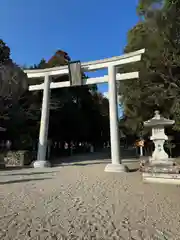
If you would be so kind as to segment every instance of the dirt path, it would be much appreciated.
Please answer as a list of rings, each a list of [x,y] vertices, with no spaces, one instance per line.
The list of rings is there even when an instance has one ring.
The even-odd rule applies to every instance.
[[[0,171],[0,240],[26,240],[45,239],[49,240],[64,239],[83,239],[102,239],[107,240],[118,239],[144,239],[158,239],[154,237],[148,238],[150,235],[154,236],[157,231],[164,231],[169,232],[173,235],[170,239],[180,239],[180,188],[176,186],[166,185],[147,185],[142,183],[141,178],[141,174],[137,172],[125,174],[120,174],[104,173],[105,164],[96,160],[94,163],[90,162],[83,165],[72,165],[44,170],[32,169],[9,171]]]

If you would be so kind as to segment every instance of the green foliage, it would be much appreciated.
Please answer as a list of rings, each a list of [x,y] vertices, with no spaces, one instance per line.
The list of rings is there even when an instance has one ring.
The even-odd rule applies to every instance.
[[[58,50],[49,60],[47,63],[47,66],[50,67],[54,67],[59,66],[66,65],[70,59],[69,55],[65,52],[61,50]]]
[[[8,60],[9,62],[10,56],[10,49],[9,48],[1,38],[0,40],[0,65],[1,65],[7,62]]]
[[[140,71],[140,78],[134,80],[121,82],[120,94],[122,94],[122,100],[124,105],[126,124],[134,133],[139,133],[142,129],[142,122],[153,116],[153,110],[159,109],[165,117],[172,117],[176,122],[174,129],[180,130],[180,81],[179,83],[180,75],[180,43],[179,39],[180,35],[180,2],[176,0],[172,1],[139,0],[138,11],[139,15],[142,17],[140,22],[129,31],[128,36],[128,40],[125,52],[133,51],[138,49],[145,48],[146,52],[143,57],[142,61],[130,65],[123,68],[121,71]]]
[[[160,10],[163,5],[165,1],[163,0],[139,0],[139,5],[138,3],[137,11],[138,15],[145,17],[147,17],[152,16],[155,10]]]
[[[97,85],[87,86],[56,89],[51,91],[51,97],[49,134],[48,137],[58,141],[86,141],[98,143],[109,139],[109,123],[108,100],[97,92]],[[10,59],[10,50],[2,40],[0,46],[1,59],[0,72],[0,124],[7,129],[5,136],[8,139],[12,141],[14,149],[32,149],[34,143],[36,143],[38,139],[42,99],[42,91],[32,92],[27,91],[27,78],[23,71]],[[47,61],[43,58],[40,63],[30,67],[32,69],[41,69],[64,65],[70,60],[70,58],[67,53],[59,50]],[[69,79],[68,75],[63,75],[65,76],[51,79],[54,81],[68,81]],[[88,78],[84,74],[83,78]]]
[[[48,137],[58,141],[69,141],[73,140],[78,142],[79,141],[101,142],[104,140],[108,140],[109,136],[109,121],[108,100],[103,97],[102,95],[97,92],[97,88],[96,84],[91,86],[87,86],[66,88],[54,89],[51,91],[50,114],[49,133]],[[70,58],[67,53],[59,50],[46,62],[43,58],[39,64],[34,65],[33,69],[42,68],[47,68],[64,65],[70,60]],[[39,114],[36,109],[41,108],[42,98],[42,93],[36,92],[29,98],[29,102],[31,99],[31,108],[32,118],[36,119],[36,115],[40,118]],[[60,81],[68,81],[69,79],[68,75],[64,75],[64,76],[51,79],[55,82]],[[83,77],[88,78],[84,74]],[[38,120],[34,121],[34,125]],[[36,126],[37,132],[39,131]],[[36,99],[33,98],[36,96]]]
[[[22,134],[26,134],[27,138],[29,133],[30,127],[29,120],[32,115],[32,107],[31,100],[29,103],[29,95],[27,91],[27,77],[20,67],[15,64],[10,57],[10,50],[2,40],[0,40],[0,99],[0,125],[6,128],[5,136],[0,136],[3,138],[9,139],[13,141],[13,145],[18,145],[19,140]]]
[[[13,101],[19,98],[23,92],[27,90],[27,77],[20,67],[19,67],[11,60],[10,55],[10,50],[2,40],[0,38],[0,96],[1,98],[12,99],[13,97]]]

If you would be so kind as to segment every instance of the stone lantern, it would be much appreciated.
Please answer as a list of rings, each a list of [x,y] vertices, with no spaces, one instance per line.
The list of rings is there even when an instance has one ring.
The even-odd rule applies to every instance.
[[[165,127],[171,126],[173,125],[175,121],[174,120],[170,120],[165,118],[160,115],[159,111],[155,111],[155,114],[153,118],[145,122],[144,121],[144,126],[152,129],[152,134],[150,138],[154,143],[155,148],[151,158],[150,156],[149,161],[148,161],[144,164],[142,168],[143,176],[143,181],[146,182],[152,182],[173,183],[180,184],[180,173],[179,175],[180,170],[179,166],[176,165],[172,158],[169,158],[167,153],[165,152],[164,148],[164,144],[167,139],[168,141],[168,137],[165,133]]]
[[[170,158],[169,160],[168,155],[165,151],[164,148],[164,144],[167,139],[168,141],[168,137],[165,133],[165,127],[173,125],[175,121],[174,120],[170,120],[165,118],[160,115],[159,111],[155,111],[155,114],[153,118],[145,122],[144,121],[144,126],[152,128],[152,134],[150,138],[154,143],[155,147],[155,149],[150,159],[150,163],[153,164],[169,164]]]

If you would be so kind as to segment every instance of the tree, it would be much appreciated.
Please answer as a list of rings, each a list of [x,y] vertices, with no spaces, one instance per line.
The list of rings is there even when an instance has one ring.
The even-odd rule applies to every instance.
[[[69,55],[67,55],[69,54],[61,50],[58,50],[48,61],[48,63],[47,63],[49,67],[53,67],[65,65],[71,60]]]
[[[69,142],[72,140],[76,142],[82,141],[97,142],[102,142],[104,138],[104,140],[108,140],[109,136],[109,122],[108,101],[104,99],[102,95],[97,92],[97,85],[87,86],[66,88],[54,89],[51,92],[50,118],[49,131],[49,138],[60,141],[65,141]],[[70,59],[69,55],[63,51],[59,50],[47,61],[43,60],[38,64],[33,66],[35,68],[48,68],[67,64]],[[62,76],[53,78],[52,81],[69,81],[69,75],[64,75]],[[38,105],[41,106],[42,92],[34,92],[35,95],[39,96]]]
[[[78,141],[101,142],[109,137],[108,131],[109,129],[109,122],[108,103],[97,91],[96,85],[91,86],[87,86],[58,89],[54,89],[51,94],[51,108],[49,134],[50,137],[59,141]],[[42,102],[42,91],[32,92],[28,92],[28,80],[26,75],[18,65],[14,63],[10,56],[10,50],[6,44],[1,39],[0,44],[0,88],[0,124],[8,129],[5,137],[13,142],[13,148],[20,149],[32,149],[32,143],[37,141],[39,132],[41,108]],[[70,59],[67,53],[59,50],[47,61],[43,58],[40,63],[30,67],[32,69],[40,69],[63,65],[67,64]],[[57,79],[53,77],[53,81],[68,81],[69,79],[68,75],[65,75]]]
[[[0,124],[7,129],[5,137],[13,141],[13,146],[18,145],[20,148],[20,142],[18,142],[22,135],[28,135],[29,131],[29,127],[27,123],[28,118],[30,114],[30,111],[27,99],[28,92],[27,91],[27,86],[28,88],[27,82],[28,80],[26,75],[19,66],[15,63],[13,61],[10,57],[10,50],[8,46],[0,39]],[[22,147],[22,142],[21,145]]]
[[[128,42],[124,52],[127,52],[137,50],[144,47],[146,51],[141,62],[135,63],[121,69],[121,71],[133,71],[140,70],[140,78],[137,80],[125,81],[121,84],[120,93],[121,94],[124,107],[124,112],[126,123],[134,132],[139,134],[142,130],[142,122],[153,116],[153,110],[159,109],[164,116],[174,118],[176,122],[175,127],[176,131],[180,129],[180,84],[179,80],[180,68],[180,43],[179,39],[180,35],[180,2],[177,0],[156,1],[158,0],[139,0],[137,11],[141,18],[137,25],[130,30],[128,34]]]
[[[22,69],[15,64],[10,57],[10,50],[8,46],[4,43],[2,39],[0,39],[0,90],[0,97],[12,98],[17,99],[17,96],[20,96],[23,91],[27,90],[27,78],[26,74],[22,71]]]
[[[0,65],[4,64],[5,63],[10,60],[10,50],[9,48],[1,38],[0,40]]]

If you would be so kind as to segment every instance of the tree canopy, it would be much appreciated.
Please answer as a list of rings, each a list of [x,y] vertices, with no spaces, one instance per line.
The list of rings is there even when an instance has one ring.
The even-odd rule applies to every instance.
[[[87,86],[57,89],[53,89],[51,92],[51,100],[49,132],[48,138],[58,141],[84,141],[98,143],[109,139],[109,123],[108,100],[98,93],[96,85],[92,86]],[[27,88],[29,83],[26,75],[22,69],[10,59],[10,48],[0,39],[0,82],[1,86],[0,97],[1,125],[7,129],[6,138],[11,140],[14,148],[28,148],[32,149],[33,143],[38,141],[42,100],[42,91],[29,92]],[[48,60],[42,59],[39,63],[29,67],[31,69],[55,67],[67,64],[70,59],[69,55],[65,51],[59,50]],[[61,81],[68,80],[68,75],[64,75],[58,79],[53,78],[53,81]]]
[[[7,129],[5,136],[1,133],[1,138],[7,138],[13,140],[17,145],[19,138],[20,140],[20,135],[23,135],[25,131],[25,126],[27,126],[26,122],[28,118],[29,113],[27,105],[26,93],[28,85],[27,84],[27,77],[23,70],[15,63],[13,61],[10,56],[10,49],[1,38],[0,41],[0,125]],[[28,136],[28,128],[26,133]]]
[[[56,139],[67,141],[72,141],[70,140],[78,141],[101,142],[109,139],[109,119],[108,100],[99,93],[98,94],[96,85],[89,86],[73,87],[69,88],[53,89],[51,92],[51,111],[50,116],[49,137]],[[39,64],[34,67],[36,68],[46,68],[58,66],[66,64],[70,59],[69,55],[63,51],[58,50],[53,57],[46,61],[42,59]],[[53,79],[53,81],[68,81],[69,78],[67,74],[57,79]]]
[[[140,134],[142,130],[142,122],[153,116],[154,110],[160,110],[165,117],[172,117],[176,122],[174,129],[180,130],[180,80],[180,39],[180,2],[177,0],[139,0],[139,3],[137,7],[137,12],[140,18],[139,22],[128,32],[127,44],[124,51],[129,52],[143,48],[147,49],[146,50],[141,62],[139,62],[125,66],[121,71],[134,71],[139,70],[141,78],[122,82],[120,86],[119,91],[122,96],[122,100],[124,108],[124,118],[127,126],[135,133]]]

